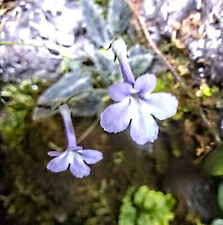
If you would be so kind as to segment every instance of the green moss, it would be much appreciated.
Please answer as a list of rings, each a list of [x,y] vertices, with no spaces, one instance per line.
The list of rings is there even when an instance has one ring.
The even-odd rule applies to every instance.
[[[161,52],[169,52],[172,47],[174,47],[173,43],[166,41],[168,40],[162,39],[159,44],[159,48]]]
[[[171,73],[167,71],[161,71],[160,73],[156,74],[157,76],[157,85],[155,90],[153,91],[156,92],[170,92],[174,90],[175,80],[174,82],[173,77]]]
[[[175,199],[172,195],[168,194],[165,195],[161,192],[150,190],[148,186],[142,186],[137,189],[135,188],[130,188],[127,192],[124,198],[120,213],[119,220],[119,225],[147,225],[151,224],[156,225],[168,225],[169,221],[173,220],[174,216],[172,210],[175,204]]]
[[[35,100],[38,95],[39,91],[40,81],[38,80],[33,81],[29,80],[25,80],[18,84],[10,84],[3,87],[2,93],[2,97],[7,100],[7,101],[3,110],[3,115],[0,119],[0,131],[3,137],[4,142],[8,144],[3,148],[7,151],[15,149],[19,151],[22,151],[24,140],[29,125],[30,119],[30,114],[35,104]]]
[[[203,99],[204,98],[211,97],[212,95],[217,93],[218,91],[219,93],[219,88],[216,86],[209,87],[206,83],[206,85],[201,86],[201,91]]]
[[[188,214],[186,217],[186,221],[191,223],[195,225],[203,225],[205,224],[201,223],[200,219],[195,216],[192,214]]]
[[[94,0],[96,4],[101,4],[99,5],[107,6],[109,2],[109,0]]]

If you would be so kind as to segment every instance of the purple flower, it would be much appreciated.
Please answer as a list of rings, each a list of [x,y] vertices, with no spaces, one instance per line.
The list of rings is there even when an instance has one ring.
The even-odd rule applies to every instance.
[[[50,161],[47,166],[47,169],[51,171],[56,173],[64,171],[68,169],[68,166],[72,174],[78,178],[81,178],[90,174],[90,167],[86,164],[94,164],[101,160],[102,158],[102,153],[96,150],[87,150],[77,146],[71,149],[67,149],[63,152],[53,151],[48,152],[48,155],[56,157]]]
[[[82,147],[77,146],[76,139],[71,119],[71,114],[69,109],[67,105],[63,105],[59,107],[59,112],[60,112],[62,116],[64,121],[67,138],[68,145],[67,149],[63,152],[53,151],[48,152],[48,156],[49,155],[55,158],[50,161],[47,165],[47,169],[51,171],[56,173],[64,171],[68,169],[68,166],[72,174],[78,178],[81,178],[89,175],[90,171],[88,164],[94,164],[101,160],[103,158],[102,153],[96,150],[87,149],[83,149]]]
[[[138,144],[142,145],[148,142],[152,142],[157,139],[158,133],[158,126],[153,116],[161,120],[163,120],[173,116],[177,112],[178,101],[175,97],[168,93],[150,93],[155,89],[157,81],[155,75],[147,74],[142,75],[135,80],[128,62],[127,55],[127,50],[124,42],[121,39],[115,40],[112,45],[113,50],[118,58],[122,71],[124,82],[120,82],[110,87],[109,92],[110,97],[116,102],[108,107],[101,115],[101,125],[104,129],[106,131],[110,133],[116,133],[125,130],[130,125],[130,134],[133,140]]]

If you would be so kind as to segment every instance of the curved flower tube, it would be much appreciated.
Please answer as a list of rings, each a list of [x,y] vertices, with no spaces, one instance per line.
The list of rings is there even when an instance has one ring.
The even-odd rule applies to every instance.
[[[155,117],[160,120],[163,120],[172,117],[176,113],[178,105],[178,100],[174,96],[169,93],[162,92],[160,93],[152,93],[156,86],[157,82],[155,75],[149,74],[145,74],[140,76],[135,80],[129,65],[128,63],[126,46],[123,40],[119,39],[113,42],[112,47],[114,52],[118,58],[122,71],[124,82],[120,82],[111,86],[109,89],[109,95],[116,103],[109,106],[101,115],[101,125],[106,132],[115,133],[123,131],[130,125],[130,134],[133,140],[138,144],[142,145],[148,142],[152,142],[158,138],[158,126],[154,118]]]
[[[52,151],[48,152],[48,155],[54,157],[47,165],[47,169],[51,171],[56,173],[64,171],[68,169],[69,168],[72,174],[78,178],[81,178],[90,174],[90,169],[89,164],[94,164],[101,160],[103,158],[102,153],[96,150],[88,149],[83,149],[82,147],[78,146],[77,147],[76,139],[72,123],[70,110],[69,109],[67,105],[63,105],[59,107],[59,112],[60,112],[62,116],[64,121],[67,138],[68,147],[67,148],[64,152]]]

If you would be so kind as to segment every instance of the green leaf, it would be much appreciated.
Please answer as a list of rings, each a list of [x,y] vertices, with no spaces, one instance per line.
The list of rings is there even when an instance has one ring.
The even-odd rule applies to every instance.
[[[150,190],[152,191],[147,192],[144,198],[144,202],[143,206],[145,210],[155,211],[154,210],[156,209],[157,205],[156,199],[153,197],[156,193],[157,192]]]
[[[82,116],[86,117],[95,115],[99,113],[101,109],[101,100],[106,94],[107,96],[107,91],[103,89],[95,89],[88,92],[86,92],[74,97],[67,103],[72,113],[72,115],[77,116]]]
[[[141,55],[146,54],[151,52],[147,51],[149,50],[143,47],[143,46],[139,44],[135,44],[129,51],[129,57],[132,57],[137,55]]]
[[[151,224],[156,225],[156,224],[150,222],[153,222],[151,217],[149,217],[151,216],[143,213],[142,213],[137,220],[137,221],[136,225],[147,225]]]
[[[123,203],[120,210],[119,221],[119,225],[135,225],[136,218],[137,214],[136,208],[132,205],[132,198],[134,191],[135,193],[136,188],[134,187],[131,188],[130,187],[126,194],[123,200]]]
[[[129,60],[130,66],[133,71],[133,74],[136,76],[138,76],[144,73],[146,73],[151,66],[154,58],[154,55],[152,54],[146,49],[142,46],[138,44],[137,44],[131,48],[129,52]]]
[[[124,0],[111,0],[109,4],[108,15],[107,19],[108,23],[108,27],[111,34],[115,35],[123,33],[127,28],[129,24],[129,20],[131,15],[131,12],[128,6],[125,2]]]
[[[91,79],[92,78],[88,75],[81,75],[79,71],[74,73],[68,73],[63,76],[55,83],[47,89],[46,90],[39,98],[37,102],[38,106],[34,108],[33,115],[33,119],[36,120],[38,119],[47,117],[52,115],[56,113],[56,109],[60,104],[64,103],[70,99],[70,98],[79,96],[87,91],[92,88]]]
[[[223,175],[223,148],[218,148],[210,153],[207,157],[204,162],[204,171],[209,174],[212,175]]]
[[[110,38],[106,25],[105,21],[101,15],[101,14],[99,11],[99,10],[92,0],[82,0],[82,7],[85,23],[86,21],[86,28],[90,38],[100,47],[102,47],[106,45],[109,42]]]
[[[72,96],[80,93],[92,87],[91,82],[91,78],[89,75],[83,76],[85,75],[81,75],[81,73],[76,72],[74,73],[68,73],[64,75],[55,83],[51,86],[39,97],[38,102],[40,104],[50,103],[54,102],[58,102],[66,100]]]
[[[101,53],[99,51],[95,51],[95,53],[92,59],[95,64],[97,72],[100,76],[97,77],[97,81],[102,85],[106,86],[111,85],[119,79],[120,79],[120,76],[119,65],[115,63],[111,60],[106,57]]]
[[[129,63],[134,75],[137,76],[138,76],[146,72],[147,72],[148,68],[151,66],[153,59],[153,55],[149,53],[145,54],[143,54],[134,56],[129,59]]]
[[[130,188],[125,197],[122,204],[121,209],[119,220],[119,225],[151,225],[149,224],[156,225],[168,225],[170,221],[174,219],[174,215],[171,211],[173,208],[176,202],[173,196],[169,194],[165,195],[164,193],[157,191],[151,190],[146,186],[142,186],[137,189],[138,190]],[[123,209],[127,208],[129,213],[134,212],[134,219],[127,213],[123,215]],[[120,219],[122,219],[121,224]]]
[[[141,186],[136,192],[134,196],[134,203],[137,207],[141,207],[143,206],[143,202],[146,195],[149,190],[150,189],[146,186]]]
[[[223,181],[219,184],[218,189],[218,203],[222,211],[223,211]]]

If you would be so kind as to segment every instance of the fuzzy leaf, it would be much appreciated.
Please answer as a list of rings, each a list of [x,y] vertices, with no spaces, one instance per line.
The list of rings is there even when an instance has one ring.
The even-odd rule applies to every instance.
[[[69,99],[73,96],[77,96],[84,93],[92,87],[91,83],[91,79],[89,75],[85,76],[82,75],[78,72],[74,73],[68,73],[66,74],[60,79],[46,90],[39,98],[37,102],[38,107],[37,105],[34,109],[33,114],[33,119],[35,120],[49,116],[50,116],[56,113],[55,108],[60,104],[67,101]]]
[[[129,57],[133,57],[133,56],[145,54],[150,53],[150,52],[141,45],[139,44],[137,44],[133,46],[129,51]]]
[[[87,92],[86,92],[72,98],[68,103],[68,105],[72,113],[72,115],[77,116],[91,116],[95,115],[99,113],[101,108],[101,98],[107,94],[107,91],[103,89],[98,89]]]
[[[101,15],[93,0],[83,0],[82,3],[82,10],[84,18],[86,24],[86,28],[90,38],[100,47],[101,47],[107,44],[110,39],[110,38],[106,25],[105,21]]]
[[[129,63],[134,75],[137,76],[138,76],[147,72],[148,68],[151,66],[153,59],[153,55],[152,55],[148,53],[149,54],[143,54],[134,56],[129,59]]]
[[[121,77],[118,64],[115,63],[107,58],[102,54],[98,51],[95,51],[94,57],[92,58],[96,66],[97,72],[101,75],[99,76],[101,77],[97,78],[100,83],[102,83],[102,85],[110,85],[114,83],[118,78],[117,76],[120,75],[119,77],[120,80],[121,78]]]
[[[107,16],[109,31],[112,33],[110,34],[116,35],[124,32],[128,26],[130,17],[131,16],[131,12],[129,8],[125,2],[123,1],[125,0],[111,0],[109,5],[108,14],[108,18]]]
[[[148,70],[151,66],[153,62],[154,57],[155,56],[151,53],[141,45],[137,44],[131,48],[129,52],[129,60],[130,66],[133,71],[134,76],[138,76],[147,72],[148,72]]]

